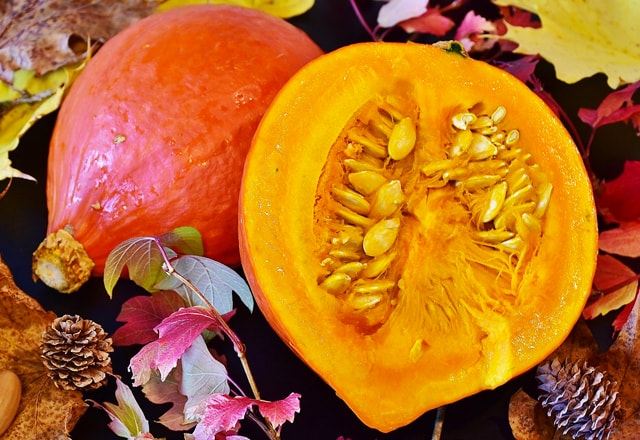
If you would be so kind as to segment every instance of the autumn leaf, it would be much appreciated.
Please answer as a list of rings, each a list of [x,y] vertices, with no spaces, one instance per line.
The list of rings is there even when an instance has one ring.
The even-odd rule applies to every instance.
[[[428,0],[390,0],[380,8],[377,19],[378,25],[384,28],[389,28],[394,26],[399,23],[412,18],[419,17],[427,11]]]
[[[461,42],[467,51],[469,51],[474,48],[475,42],[480,38],[480,35],[488,33],[495,33],[496,27],[493,23],[471,10],[466,15],[456,31],[455,38],[456,40]]]
[[[637,220],[640,220],[640,161],[626,161],[621,175],[610,181],[602,183],[596,193],[596,199],[598,210],[604,217],[606,221],[620,223]]]
[[[539,57],[531,55],[522,57],[516,60],[506,62],[506,61],[497,62],[496,65],[502,69],[507,71],[524,83],[530,85],[534,77],[535,70],[539,61]]]
[[[157,372],[152,373],[151,377],[143,386],[143,391],[147,399],[153,403],[159,404],[168,403],[172,404],[171,408],[160,417],[157,421],[172,431],[182,431],[187,430],[193,427],[195,423],[185,421],[184,410],[187,397],[180,393],[180,389],[182,378],[182,369],[180,365],[177,365],[163,382]]]
[[[172,369],[176,367],[177,362],[198,336],[206,329],[217,329],[218,322],[212,312],[203,307],[196,306],[178,310],[162,321],[155,329],[160,337],[156,340],[144,346],[130,361],[130,367],[134,380],[134,386],[144,385],[150,378],[154,370],[159,369],[161,380],[165,380]]]
[[[292,393],[287,398],[273,402],[257,400],[242,396],[232,396],[218,394],[210,396],[204,403],[205,407],[202,419],[195,428],[194,435],[196,440],[208,440],[221,432],[225,432],[234,428],[252,406],[256,405],[261,414],[275,427],[279,427],[287,421],[293,421],[295,414],[300,411],[299,394]]]
[[[65,391],[58,389],[47,375],[47,371],[41,359],[39,346],[43,332],[56,316],[52,313],[44,311],[39,304],[16,286],[7,266],[0,259],[0,339],[2,346],[0,353],[0,370],[7,369],[17,374],[22,383],[22,397],[16,418],[3,436],[3,440],[59,440],[69,438],[69,432],[83,413],[86,406],[83,401],[81,393],[76,391]]]
[[[158,325],[167,317],[180,308],[185,306],[185,302],[176,292],[170,291],[153,292],[151,296],[136,296],[126,301],[122,306],[120,313],[116,319],[119,322],[124,322],[125,324],[116,330],[112,337],[114,345],[121,346],[140,344],[145,344],[157,339],[158,335],[153,329]]]
[[[617,122],[622,122],[631,121],[634,125],[639,134],[640,132],[640,104],[635,104],[633,100],[633,96],[640,87],[640,80],[609,94],[601,103],[597,109],[592,109],[580,108],[578,114],[579,118],[585,123],[590,125],[594,129]]]
[[[438,8],[430,8],[423,14],[417,17],[402,21],[399,24],[406,33],[415,33],[413,32],[429,34],[441,37],[448,33],[455,25],[455,22],[442,14]]]
[[[610,253],[636,258],[640,256],[640,220],[636,221],[622,223],[619,227],[601,232],[599,236],[599,245],[600,249]]]
[[[634,299],[638,290],[638,279],[634,271],[612,256],[608,255],[598,255],[595,277],[593,282],[595,289],[595,299],[592,299],[582,312],[585,319],[592,319],[600,315],[604,315],[629,303]]]
[[[133,440],[144,438],[154,439],[149,435],[149,423],[134,396],[130,388],[125,384],[116,378],[117,385],[115,395],[118,404],[106,402],[101,405],[95,402],[92,402],[95,406],[104,410],[111,420],[108,426],[117,436]]]
[[[618,383],[619,387],[618,399],[621,409],[616,419],[615,427],[610,440],[636,440],[640,427],[640,400],[638,394],[640,387],[640,301],[635,301],[630,315],[610,349],[604,353],[599,352],[597,345],[585,323],[580,320],[565,342],[549,358],[583,360],[602,371],[606,371],[610,378]],[[548,434],[555,432],[551,419],[545,416],[540,405],[523,391],[518,391],[511,399],[509,410],[509,420],[514,436],[518,440],[546,440],[553,437]]]
[[[204,253],[202,237],[199,231],[192,227],[185,226],[176,228],[172,231],[164,234],[159,237],[159,240],[162,245],[167,247],[182,255],[191,255],[202,256]]]
[[[203,4],[224,4],[247,7],[260,10],[266,13],[283,18],[289,18],[300,15],[308,11],[314,4],[316,0],[165,0],[158,6],[157,10],[161,12],[178,7],[190,5]]]
[[[569,0],[557,1],[535,0],[492,0],[500,6],[512,5],[537,14],[541,21],[540,29],[508,25],[505,37],[518,43],[517,53],[539,54],[554,65],[559,79],[568,83],[574,83],[583,78],[602,72],[607,75],[609,87],[616,89],[621,83],[630,83],[640,80],[640,34],[636,25],[640,20],[640,9],[637,3],[626,0]]]

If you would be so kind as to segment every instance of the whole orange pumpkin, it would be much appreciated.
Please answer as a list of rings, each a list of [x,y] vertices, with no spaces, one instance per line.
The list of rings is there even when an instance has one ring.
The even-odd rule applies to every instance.
[[[47,189],[50,235],[65,227],[84,248],[94,263],[93,274],[101,274],[108,254],[117,244],[130,237],[162,233],[180,225],[195,226],[203,235],[206,255],[227,264],[237,264],[239,260],[237,237],[237,202],[244,160],[258,122],[280,87],[304,64],[321,54],[321,50],[301,31],[282,20],[254,10],[224,6],[190,6],[151,16],[126,29],[104,45],[77,80],[61,108],[50,147]],[[91,270],[91,263],[79,269],[76,261],[81,248],[67,243],[68,234],[63,232],[49,237],[34,258],[34,272],[48,284],[63,292],[79,288],[78,276]]]

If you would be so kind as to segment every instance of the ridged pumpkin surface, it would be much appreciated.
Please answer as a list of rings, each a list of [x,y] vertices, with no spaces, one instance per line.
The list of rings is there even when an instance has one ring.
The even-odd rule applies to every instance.
[[[263,313],[285,342],[324,379],[366,424],[386,432],[407,424],[427,411],[485,389],[492,389],[536,365],[562,342],[578,318],[590,291],[597,249],[596,219],[591,188],[580,157],[569,135],[548,107],[521,82],[504,71],[439,48],[410,44],[371,43],[346,47],[310,63],[287,83],[263,118],[246,161],[240,200],[240,231],[243,266]]]
[[[93,272],[100,275],[107,255],[117,244],[130,237],[151,234],[160,234],[182,225],[194,226],[202,232],[206,255],[229,264],[238,264],[237,233],[237,201],[244,159],[256,126],[269,103],[286,80],[305,63],[321,54],[320,49],[302,32],[284,21],[250,9],[222,6],[191,6],[153,15],[131,26],[105,44],[88,64],[62,105],[51,143],[47,186],[49,215],[48,229],[51,233],[70,224],[74,235],[97,265]]]

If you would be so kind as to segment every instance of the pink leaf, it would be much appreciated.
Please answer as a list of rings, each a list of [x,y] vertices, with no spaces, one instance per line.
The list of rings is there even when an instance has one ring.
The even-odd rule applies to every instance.
[[[441,15],[440,10],[436,8],[431,8],[425,13],[417,17],[402,21],[399,25],[408,33],[420,33],[431,34],[437,36],[443,36],[451,30],[455,24],[455,22],[447,17]]]
[[[638,289],[638,280],[634,271],[629,268],[613,256],[607,255],[599,255],[597,263],[596,271],[593,283],[596,290],[594,297],[583,311],[583,316],[587,319],[592,319],[600,315],[604,315],[625,305],[632,301],[635,297]]]
[[[270,421],[275,428],[277,428],[288,421],[293,422],[296,413],[300,413],[300,394],[292,393],[284,399],[273,402],[263,401],[257,401],[256,403],[260,412],[266,419]]]
[[[640,81],[638,81],[611,93],[601,102],[597,109],[587,109],[583,108],[579,109],[578,115],[581,120],[595,129],[599,127],[617,122],[629,121],[630,119],[636,126],[640,113],[640,105],[634,105],[633,98],[634,93],[640,88]]]
[[[168,403],[172,403],[172,407],[160,417],[158,421],[166,427],[174,431],[181,431],[189,429],[195,424],[185,422],[184,409],[187,398],[179,392],[180,386],[182,379],[182,372],[179,364],[169,375],[164,381],[161,381],[158,374],[154,373],[151,378],[143,387],[143,391],[148,400],[157,404]]]
[[[247,411],[254,403],[253,399],[241,396],[233,397],[221,394],[213,394],[205,402],[206,406],[201,420],[196,427],[193,433],[196,440],[209,440],[219,433],[228,431],[235,427],[238,422],[243,419]]]
[[[599,211],[602,213],[607,221],[621,223],[636,220],[640,220],[640,161],[626,161],[622,174],[618,177],[601,185],[597,199]]]
[[[632,221],[630,222],[621,223],[619,227],[602,232],[599,237],[599,241],[600,249],[610,253],[636,258],[640,256],[640,221]]]
[[[155,340],[158,336],[154,329],[165,318],[178,309],[185,306],[184,300],[175,292],[171,291],[154,292],[151,296],[138,296],[130,299],[122,305],[121,312],[115,320],[126,323],[116,330],[113,336],[113,341],[115,345],[120,346],[138,344],[145,344]]]
[[[391,0],[380,8],[377,20],[379,25],[384,28],[390,28],[403,21],[412,18],[420,16],[427,10],[428,0]]]
[[[165,380],[170,371],[176,366],[178,360],[191,345],[198,336],[206,329],[216,329],[218,325],[214,316],[208,309],[198,306],[178,310],[162,321],[155,329],[159,334],[159,339],[146,345],[131,359],[130,364],[135,386],[141,385],[147,382],[150,378],[152,371],[159,369],[161,380]]]
[[[507,71],[525,83],[530,83],[534,77],[535,69],[539,61],[539,57],[535,55],[528,55],[530,56],[525,56],[513,61],[496,63],[499,67]]]
[[[485,33],[495,33],[496,29],[494,24],[471,10],[465,16],[457,30],[455,35],[455,39],[461,42],[467,51],[471,50],[475,43],[471,38],[474,36]]]

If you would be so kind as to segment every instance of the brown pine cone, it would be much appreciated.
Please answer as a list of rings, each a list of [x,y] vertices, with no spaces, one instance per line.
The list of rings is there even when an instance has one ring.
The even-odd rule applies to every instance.
[[[84,319],[77,315],[65,315],[54,320],[43,334],[40,348],[43,361],[48,370],[49,377],[53,380],[57,387],[66,390],[86,390],[100,388],[107,380],[106,374],[112,371],[109,352],[113,352],[112,341],[100,325],[93,321]]]

